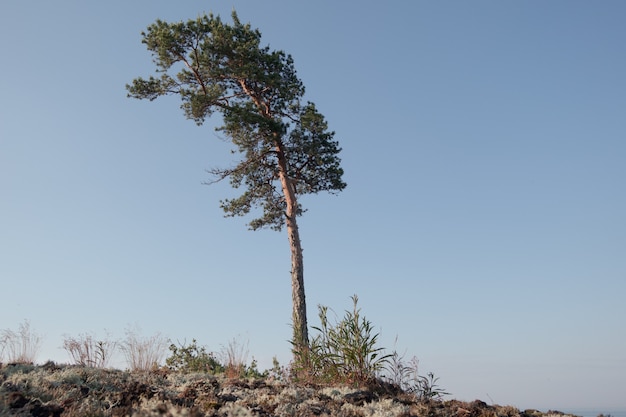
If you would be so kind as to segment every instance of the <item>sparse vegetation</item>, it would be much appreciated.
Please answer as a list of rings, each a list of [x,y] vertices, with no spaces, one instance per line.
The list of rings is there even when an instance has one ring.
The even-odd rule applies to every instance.
[[[20,324],[17,331],[9,329],[0,330],[0,360],[5,360],[9,363],[34,363],[41,346],[42,340],[41,336],[31,329],[29,321],[26,320]]]
[[[129,368],[134,371],[146,371],[155,369],[160,366],[166,351],[168,343],[167,339],[159,333],[149,337],[144,337],[140,335],[138,330],[134,329],[127,329],[126,333],[126,337],[121,344],[121,348],[127,361]]]
[[[395,349],[388,359],[387,364],[381,377],[385,380],[400,387],[403,391],[410,392],[415,392],[419,376],[418,369],[419,361],[414,355],[408,362],[404,359],[404,355],[400,355]]]
[[[76,337],[66,336],[63,343],[63,347],[67,352],[71,359],[72,363],[76,365],[103,368],[108,366],[112,356],[117,347],[117,343],[107,338],[100,340],[95,339],[91,334],[83,334]]]
[[[403,356],[394,351],[389,357],[385,371],[381,377],[385,380],[399,387],[405,392],[414,394],[419,401],[442,400],[444,396],[451,395],[437,384],[439,378],[435,377],[431,371],[425,376],[419,375],[419,362],[416,357],[412,357],[408,362],[404,360]]]
[[[166,364],[169,370],[185,373],[203,372],[213,375],[223,375],[230,379],[247,378],[262,378],[268,376],[270,371],[260,372],[258,369],[256,360],[253,359],[250,365],[247,365],[247,358],[248,354],[247,343],[243,344],[236,339],[231,340],[221,351],[219,356],[212,352],[207,352],[205,346],[199,346],[194,338],[191,344],[187,345],[183,344],[171,344],[169,347],[171,354],[166,360]]]
[[[417,396],[418,400],[430,401],[431,400],[441,400],[445,395],[451,395],[436,383],[440,379],[434,376],[433,372],[429,372],[426,376],[419,376],[417,380],[416,390],[415,392]]]
[[[44,365],[17,364],[0,366],[0,416],[36,416],[79,417],[90,416],[113,417],[131,416],[138,417],[168,416],[207,417],[249,416],[392,417],[445,417],[449,416],[472,417],[549,417],[557,412],[541,413],[533,410],[521,411],[509,406],[488,405],[480,401],[469,402],[451,401],[420,401],[414,396],[379,385],[367,387],[348,387],[343,385],[316,387],[265,379],[230,379],[223,375],[217,376],[206,373],[187,373],[170,371],[164,368],[151,372],[140,372],[48,363]],[[560,413],[558,417],[568,417]]]
[[[289,367],[282,367],[274,357],[272,369],[260,372],[254,357],[248,366],[248,343],[234,338],[216,354],[199,345],[194,338],[190,344],[182,343],[174,344],[158,333],[150,337],[141,337],[138,330],[128,329],[124,340],[118,343],[128,362],[128,370],[105,369],[106,364],[118,342],[97,339],[88,334],[65,338],[64,347],[72,359],[73,365],[60,365],[50,362],[37,366],[33,360],[14,361],[0,366],[0,415],[69,417],[178,416],[199,417],[262,416],[421,417],[570,417],[557,411],[519,410],[510,406],[488,405],[482,401],[464,402],[444,399],[449,393],[438,385],[438,379],[432,372],[422,377],[418,372],[418,360],[414,356],[408,361],[396,352],[388,355],[377,343],[379,334],[361,312],[356,294],[352,299],[353,305],[338,322],[330,322],[327,307],[319,306],[320,325],[306,356],[297,355]],[[9,349],[10,358],[34,359],[32,355],[18,355],[39,345],[40,340],[25,321],[18,332],[2,331],[2,349]],[[170,354],[162,367],[162,361],[168,342]]]
[[[222,352],[221,352],[226,374],[230,378],[236,378],[245,376],[247,360],[249,352],[248,347],[248,342],[241,342],[238,338],[233,338],[228,344],[222,347]]]

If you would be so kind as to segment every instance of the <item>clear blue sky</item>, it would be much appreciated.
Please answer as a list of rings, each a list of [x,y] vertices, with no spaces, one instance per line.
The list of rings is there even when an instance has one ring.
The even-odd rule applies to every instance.
[[[125,83],[153,72],[151,57],[140,42],[140,32],[158,18],[170,21],[186,20],[211,11],[229,21],[232,8],[262,32],[265,43],[292,54],[310,100],[315,102],[343,147],[342,158],[348,188],[338,196],[307,196],[300,228],[305,252],[305,278],[310,325],[316,324],[317,304],[329,305],[340,315],[350,306],[350,295],[358,293],[363,312],[381,332],[381,346],[402,351],[419,358],[422,373],[432,371],[456,398],[535,408],[626,407],[626,1],[393,1],[389,2],[199,1],[4,1],[0,2],[0,292],[0,329],[15,328],[26,318],[46,339],[39,359],[70,360],[60,347],[64,336],[90,332],[121,337],[129,325],[139,325],[146,336],[159,332],[176,341],[196,339],[213,351],[238,336],[249,340],[250,354],[269,367],[274,354],[285,364],[289,359],[291,301],[289,248],[285,233],[247,231],[244,219],[223,219],[218,200],[233,195],[227,183],[205,187],[206,169],[230,163],[229,148],[214,131],[216,120],[199,127],[185,119],[175,98],[151,102],[126,99]]]

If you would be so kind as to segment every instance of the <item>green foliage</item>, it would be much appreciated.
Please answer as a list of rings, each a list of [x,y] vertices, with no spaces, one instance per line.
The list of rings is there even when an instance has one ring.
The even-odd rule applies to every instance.
[[[199,346],[194,338],[191,344],[187,345],[180,344],[179,347],[172,343],[169,347],[171,354],[166,360],[166,365],[171,369],[175,371],[188,372],[206,372],[212,374],[216,374],[223,373],[225,368],[215,357],[213,353],[207,353],[205,347]]]
[[[284,382],[288,381],[289,377],[289,373],[288,369],[281,365],[276,357],[272,357],[272,368],[266,371],[265,372],[270,379]]]
[[[214,375],[223,374],[230,378],[264,378],[268,373],[259,371],[257,361],[253,358],[249,366],[245,363],[247,355],[246,345],[239,344],[234,338],[228,345],[228,347],[224,348],[220,356],[224,359],[221,362],[213,352],[207,352],[205,347],[199,346],[194,338],[191,344],[187,345],[183,344],[171,344],[169,347],[170,355],[166,360],[166,364],[171,370],[185,373],[198,372],[205,372]]]
[[[433,373],[431,372],[424,376],[420,376],[418,380],[417,379],[416,393],[419,400],[427,401],[434,400],[440,400],[446,395],[451,395],[447,392],[438,385],[437,382],[439,378],[435,377]]]
[[[358,384],[373,381],[388,361],[390,356],[382,354],[384,349],[376,346],[379,334],[374,332],[372,323],[365,318],[358,307],[358,298],[355,294],[352,298],[354,310],[345,312],[344,318],[336,324],[330,324],[328,318],[328,308],[324,306],[319,306],[319,317],[321,323],[319,327],[313,327],[318,333],[311,341],[310,349],[304,353],[297,353],[296,373],[317,381],[331,383],[344,382]]]
[[[265,378],[269,376],[269,371],[266,370],[262,372],[258,369],[258,365],[257,360],[253,358],[250,365],[244,367],[243,377],[248,378]]]
[[[207,15],[185,22],[169,23],[158,20],[142,33],[142,42],[152,54],[156,65],[156,74],[147,79],[138,78],[126,86],[129,97],[152,100],[163,95],[178,95],[182,102],[181,107],[186,117],[201,124],[215,112],[221,113],[223,125],[217,129],[228,137],[243,158],[234,167],[211,170],[216,182],[228,177],[234,188],[245,187],[244,192],[239,197],[221,201],[226,216],[243,216],[258,208],[263,213],[248,224],[254,230],[264,227],[280,230],[286,221],[287,193],[293,193],[296,216],[304,211],[295,201],[296,195],[316,193],[322,191],[337,192],[345,188],[338,156],[340,149],[322,114],[318,112],[314,104],[303,100],[305,90],[302,82],[297,76],[292,57],[282,51],[277,51],[261,45],[261,33],[247,24],[242,24],[234,11],[231,24],[223,23],[219,16]]]

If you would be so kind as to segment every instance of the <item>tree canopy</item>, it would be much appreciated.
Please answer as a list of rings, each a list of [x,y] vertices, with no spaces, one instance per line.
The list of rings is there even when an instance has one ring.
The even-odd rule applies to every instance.
[[[224,24],[219,16],[203,16],[187,22],[169,23],[158,20],[142,33],[144,43],[153,56],[157,74],[146,79],[137,77],[127,88],[130,97],[153,100],[162,95],[179,95],[182,101],[181,107],[186,117],[201,124],[216,111],[222,114],[223,125],[217,129],[230,138],[243,158],[235,166],[211,170],[214,182],[228,177],[233,188],[245,187],[245,191],[237,198],[223,200],[221,205],[227,216],[247,215],[254,207],[262,208],[263,215],[250,221],[249,226],[254,230],[265,226],[279,231],[285,223],[286,201],[280,182],[280,170],[284,169],[295,195],[314,194],[322,191],[337,192],[345,188],[338,154],[341,150],[324,117],[312,102],[303,102],[305,87],[297,75],[291,55],[260,45],[261,33],[240,21],[233,11],[233,25]],[[298,203],[297,214],[302,214],[302,207]]]

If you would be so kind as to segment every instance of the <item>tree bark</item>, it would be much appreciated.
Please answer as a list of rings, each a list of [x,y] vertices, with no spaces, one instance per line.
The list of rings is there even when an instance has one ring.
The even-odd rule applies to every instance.
[[[292,265],[291,276],[292,283],[293,317],[293,334],[295,346],[297,352],[302,352],[307,349],[309,344],[304,283],[303,270],[303,256],[298,227],[295,215],[287,220],[287,230],[291,251],[291,261]]]
[[[283,143],[278,133],[274,133],[274,142],[277,155],[279,179],[286,203],[286,226],[291,252],[292,305],[293,345],[296,354],[305,352],[309,349],[308,329],[303,270],[303,254],[297,221],[298,207],[296,194],[293,182],[289,175],[287,160]],[[238,81],[244,92],[252,99],[261,115],[271,120],[273,119],[269,103],[258,96],[261,96],[250,89],[245,78]]]
[[[293,342],[295,353],[307,351],[309,345],[305,295],[303,269],[303,254],[297,221],[297,211],[298,207],[296,195],[292,181],[288,176],[287,164],[282,144],[277,140],[276,150],[277,149],[279,169],[279,177],[286,202],[286,226],[291,252],[291,263],[292,267],[291,272],[293,309],[292,315],[293,327]]]

